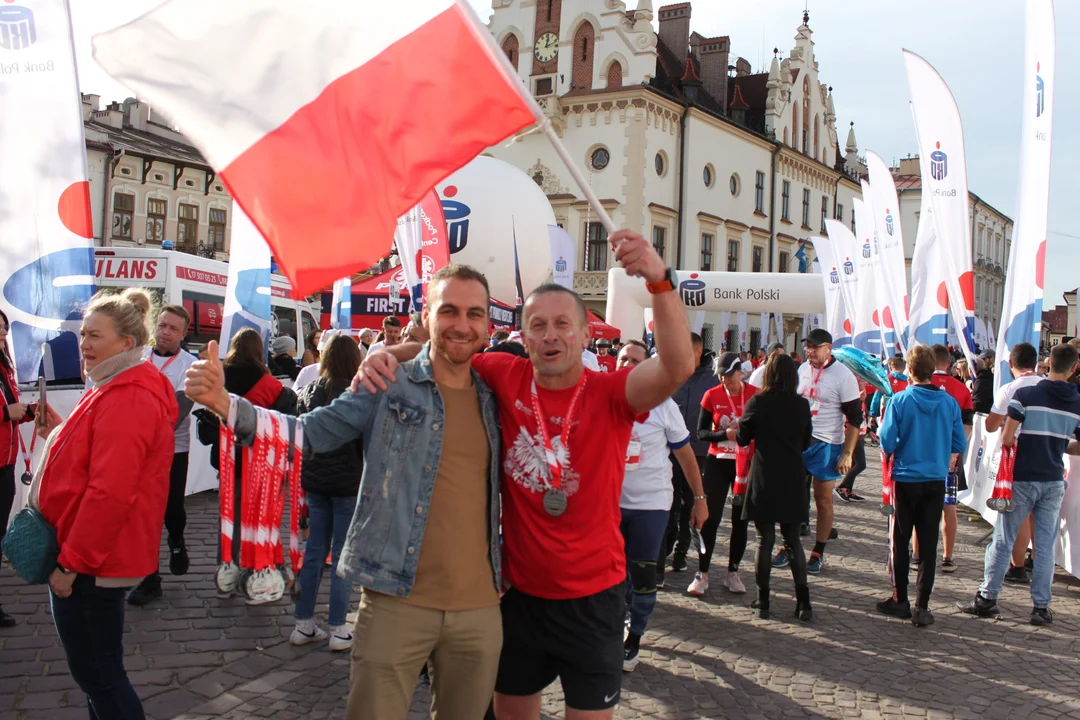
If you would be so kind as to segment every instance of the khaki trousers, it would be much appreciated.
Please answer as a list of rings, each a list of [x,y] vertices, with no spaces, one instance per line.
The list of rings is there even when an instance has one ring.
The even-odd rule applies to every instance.
[[[430,663],[433,717],[437,720],[479,720],[483,718],[493,695],[502,643],[502,624],[499,606],[458,612],[437,611],[408,605],[393,597],[364,590],[358,611],[351,654],[350,687],[346,717],[350,720],[406,720],[418,677],[426,661]]]

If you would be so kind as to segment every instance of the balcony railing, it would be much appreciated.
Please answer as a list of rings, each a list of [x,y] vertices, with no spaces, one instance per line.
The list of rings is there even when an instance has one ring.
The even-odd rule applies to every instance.
[[[586,271],[584,272],[576,272],[574,276],[574,291],[584,296],[606,296],[607,288],[607,272],[599,271]]]

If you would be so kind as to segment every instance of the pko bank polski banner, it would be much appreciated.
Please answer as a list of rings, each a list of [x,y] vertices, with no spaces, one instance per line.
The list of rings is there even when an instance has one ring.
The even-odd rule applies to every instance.
[[[66,0],[19,0],[0,4],[0,168],[0,277],[3,283],[0,305],[11,323],[9,339],[21,382],[29,382],[42,373],[49,379],[80,379],[77,332],[83,309],[94,292],[93,233],[80,96],[76,78],[69,12]],[[42,344],[46,345],[43,363]]]
[[[779,273],[693,272],[683,270],[677,273],[676,289],[685,307],[689,310],[710,312],[764,312],[802,314],[807,312],[825,313],[825,297],[820,277],[812,274]],[[645,329],[643,309],[652,307],[652,299],[642,278],[630,277],[621,267],[608,270],[608,294],[605,320],[609,324],[620,329],[622,338],[640,338]]]

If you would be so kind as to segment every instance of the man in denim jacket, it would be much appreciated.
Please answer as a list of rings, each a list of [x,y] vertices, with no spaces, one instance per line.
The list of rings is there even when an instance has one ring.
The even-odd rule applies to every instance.
[[[391,390],[374,396],[362,389],[302,416],[304,453],[328,451],[363,436],[365,461],[358,504],[336,572],[364,588],[355,629],[347,718],[388,720],[406,717],[418,674],[429,657],[433,671],[433,694],[436,711],[449,717],[482,717],[493,694],[502,640],[500,613],[499,482],[500,436],[496,404],[490,389],[470,367],[470,358],[481,349],[487,336],[489,292],[485,276],[468,266],[449,265],[432,278],[423,320],[432,340],[414,360],[400,364]],[[233,402],[237,442],[253,442],[256,414],[249,402],[225,394],[220,364],[213,360],[197,363],[187,378],[187,394],[227,419]]]

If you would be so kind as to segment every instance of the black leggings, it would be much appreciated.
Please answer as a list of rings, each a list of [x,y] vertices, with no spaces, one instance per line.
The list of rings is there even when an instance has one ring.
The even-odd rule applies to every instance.
[[[756,562],[756,583],[759,588],[768,589],[770,585],[770,576],[772,568],[772,553],[776,539],[775,528],[775,523],[755,521],[755,526],[758,536],[759,547]],[[785,523],[780,525],[782,538],[789,550],[790,565],[792,576],[796,586],[807,584],[806,558],[799,536],[799,523]]]
[[[860,437],[857,442],[853,451],[852,464],[851,468],[838,487],[852,490],[856,477],[867,468],[865,446],[865,437]]]
[[[703,484],[707,499],[709,517],[701,529],[705,550],[704,554],[699,555],[699,571],[706,574],[710,567],[718,530],[725,510],[727,496],[735,481],[735,459],[721,459],[711,455],[706,460]],[[730,513],[732,528],[730,544],[728,570],[737,571],[746,549],[749,521],[741,519],[742,505],[731,507]]]
[[[168,533],[170,547],[183,544],[186,525],[185,496],[189,461],[189,453],[185,451],[174,454],[170,470],[170,484],[164,520],[164,524]]]

